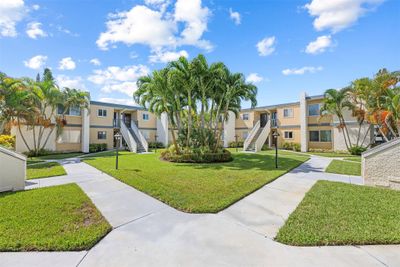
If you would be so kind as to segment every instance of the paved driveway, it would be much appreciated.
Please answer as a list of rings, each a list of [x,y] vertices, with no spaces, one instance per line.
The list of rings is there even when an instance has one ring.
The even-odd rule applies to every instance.
[[[41,252],[35,253],[0,253],[0,266],[216,266],[400,266],[400,246],[293,247],[274,242],[273,238],[288,216],[295,208],[315,181],[322,179],[360,184],[363,180],[359,177],[323,173],[331,159],[313,156],[309,161],[219,213],[215,214],[188,214],[176,210],[76,159],[63,162],[68,175],[63,177],[41,179],[30,183],[29,188],[39,187],[72,182],[76,182],[88,195],[115,229],[89,251],[52,253]]]

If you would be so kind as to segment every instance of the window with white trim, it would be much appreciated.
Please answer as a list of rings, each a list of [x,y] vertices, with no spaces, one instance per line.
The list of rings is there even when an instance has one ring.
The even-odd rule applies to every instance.
[[[320,104],[312,104],[308,106],[308,116],[319,116],[320,114]]]
[[[97,139],[99,140],[103,140],[107,139],[107,135],[106,131],[98,131],[97,134]]]
[[[98,117],[107,117],[107,110],[105,109],[98,109]]]
[[[144,121],[148,121],[149,119],[149,114],[148,113],[144,113],[142,114],[142,118]]]
[[[283,114],[284,112],[284,117],[287,118],[292,118],[294,114],[293,112],[293,108],[286,108],[288,109],[284,109]]]
[[[331,142],[332,140],[331,134],[331,130],[321,130],[320,133],[320,141],[323,142]]]
[[[242,113],[242,119],[245,120],[249,120],[249,114],[248,113],[244,113],[243,115]]]
[[[249,133],[247,131],[243,131],[245,132],[242,132],[242,136],[243,140],[247,139]]]
[[[284,138],[287,139],[293,139],[293,131],[285,131],[284,134]]]
[[[58,105],[57,108],[57,114],[59,115],[63,115],[64,113],[65,112],[65,115],[76,116],[80,116],[81,114],[81,108],[78,106],[72,106],[68,109],[65,111],[65,109],[63,105]]]
[[[309,141],[312,142],[319,142],[320,140],[319,131],[309,131]]]

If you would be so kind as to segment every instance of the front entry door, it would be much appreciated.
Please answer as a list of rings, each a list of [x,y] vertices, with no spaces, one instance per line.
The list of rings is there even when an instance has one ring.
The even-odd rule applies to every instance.
[[[268,113],[261,113],[260,116],[260,126],[261,128],[265,127],[266,123],[267,125],[268,117]]]
[[[124,121],[125,125],[129,128],[131,128],[131,114],[124,114]]]

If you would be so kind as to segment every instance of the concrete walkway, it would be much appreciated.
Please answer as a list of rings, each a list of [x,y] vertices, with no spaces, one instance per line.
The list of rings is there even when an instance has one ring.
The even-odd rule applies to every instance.
[[[274,242],[273,238],[288,216],[294,210],[305,194],[316,181],[322,179],[360,184],[363,180],[359,177],[328,174],[323,171],[332,159],[320,157],[312,157],[309,161],[257,191],[218,214],[189,214],[178,211],[119,181],[76,159],[63,162],[67,176],[29,181],[28,188],[40,187],[75,182],[83,189],[115,229],[88,252],[69,252],[53,253],[49,252],[27,253],[0,253],[0,266],[400,266],[400,246],[356,246],[324,247],[293,247]]]

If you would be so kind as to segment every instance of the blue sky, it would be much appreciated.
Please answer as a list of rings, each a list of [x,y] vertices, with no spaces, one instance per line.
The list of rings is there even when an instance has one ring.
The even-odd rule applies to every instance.
[[[80,88],[90,91],[93,100],[132,104],[132,97],[137,77],[163,67],[167,61],[181,55],[191,58],[200,53],[205,54],[209,62],[222,61],[233,71],[241,72],[259,88],[258,105],[264,105],[296,101],[302,91],[307,91],[310,95],[321,94],[328,88],[339,88],[347,85],[350,81],[360,77],[371,76],[380,68],[385,67],[391,70],[399,70],[400,57],[398,52],[400,20],[400,0],[306,0],[302,1],[260,0],[211,1],[207,0],[80,1],[74,0],[47,1],[1,0],[0,5],[0,70],[14,77],[28,76],[33,78],[46,67],[50,67],[61,85]]]

